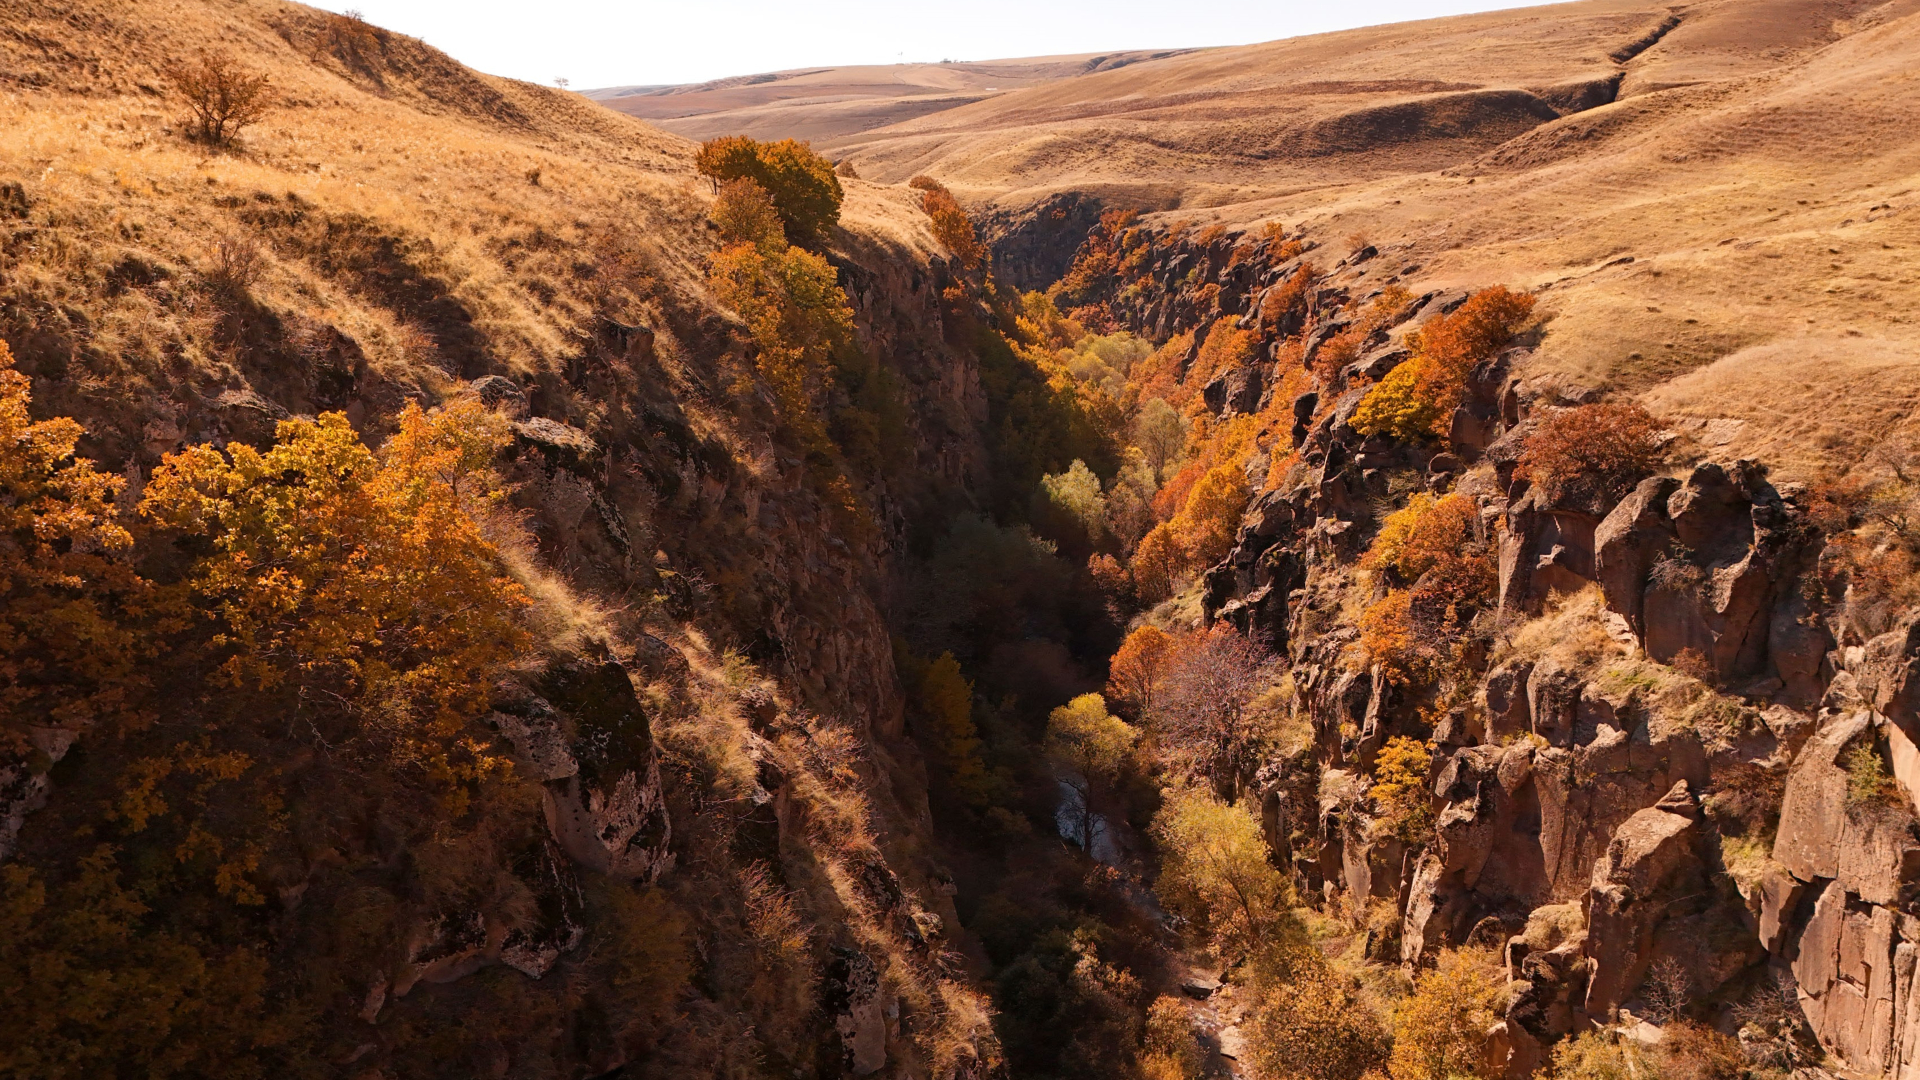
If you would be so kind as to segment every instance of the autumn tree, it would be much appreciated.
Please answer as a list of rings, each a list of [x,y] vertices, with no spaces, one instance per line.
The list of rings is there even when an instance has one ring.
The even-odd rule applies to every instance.
[[[1067,809],[1077,825],[1081,851],[1091,853],[1096,821],[1095,803],[1102,790],[1114,782],[1132,749],[1137,734],[1126,722],[1108,713],[1104,699],[1097,693],[1080,695],[1067,704],[1050,711],[1044,748],[1062,780],[1074,792],[1074,804]]]
[[[1182,787],[1171,790],[1151,829],[1163,859],[1156,891],[1164,903],[1187,918],[1219,956],[1227,958],[1242,956],[1254,949],[1274,947],[1298,937],[1289,909],[1292,897],[1287,880],[1270,863],[1258,820],[1244,807],[1223,801],[1202,787]]]
[[[989,775],[981,758],[982,741],[972,717],[973,685],[964,676],[951,652],[944,652],[928,665],[920,681],[919,703],[931,726],[936,744],[945,760],[955,790],[969,805],[984,806],[992,795]]]
[[[1178,767],[1208,777],[1222,790],[1232,790],[1241,774],[1251,772],[1267,732],[1251,705],[1272,681],[1272,658],[1263,648],[1226,626],[1218,626],[1174,654],[1146,717],[1149,724]]]
[[[236,442],[223,451],[203,445],[170,456],[154,471],[140,508],[157,525],[183,535],[205,537],[212,551],[196,563],[188,581],[199,605],[216,621],[217,682],[281,702],[337,752],[359,752],[424,778],[460,806],[459,790],[503,766],[483,719],[492,688],[531,641],[521,622],[526,596],[506,574],[472,514],[504,495],[490,463],[508,437],[504,421],[469,402],[430,415],[411,403],[399,418],[399,429],[377,453],[363,444],[342,413],[280,423],[275,445],[263,453]]]
[[[1487,1031],[1500,1017],[1505,1004],[1505,982],[1496,957],[1487,950],[1463,949],[1442,952],[1435,968],[1418,975],[1411,995],[1401,1001],[1394,1011],[1395,1037],[1388,1070],[1393,1080],[1449,1080],[1486,1075],[1485,1045]]]
[[[696,169],[717,184],[743,178],[750,179],[768,193],[785,223],[789,235],[810,242],[819,241],[839,220],[843,191],[832,165],[803,142],[790,139],[764,143],[742,136],[726,136],[703,143],[695,158]]]
[[[1139,448],[1154,471],[1156,481],[1164,480],[1168,470],[1182,455],[1187,440],[1188,422],[1165,399],[1156,397],[1143,401],[1132,423],[1131,434],[1133,445]]]
[[[1421,843],[1433,828],[1433,813],[1428,781],[1433,749],[1431,745],[1406,736],[1394,736],[1376,754],[1371,788],[1368,793],[1374,802],[1377,814],[1375,828],[1380,834],[1393,836],[1409,843]]]
[[[1075,459],[1067,470],[1061,473],[1044,475],[1041,481],[1041,493],[1046,508],[1052,512],[1041,516],[1052,518],[1068,528],[1049,530],[1058,538],[1063,531],[1080,533],[1074,540],[1098,547],[1107,537],[1107,503],[1099,479],[1081,459]]]
[[[1482,537],[1477,503],[1459,493],[1438,499],[1417,492],[1402,509],[1386,517],[1362,566],[1387,575],[1391,587],[1385,598],[1371,606],[1360,618],[1362,652],[1397,678],[1411,680],[1428,677],[1444,666],[1475,615],[1493,602],[1498,584],[1490,542]]]
[[[123,481],[99,472],[91,462],[74,454],[83,429],[69,417],[36,422],[29,416],[29,379],[13,369],[12,352],[0,341],[0,750],[16,756],[28,754],[33,729],[51,727],[77,732],[104,724],[138,722],[142,714],[143,664],[151,645],[134,626],[152,600],[152,587],[133,569],[131,536],[114,507]]]
[[[1396,367],[1363,398],[1350,423],[1363,434],[1388,434],[1407,441],[1445,434],[1455,408],[1464,400],[1469,376],[1477,364],[1498,354],[1531,318],[1536,298],[1498,286],[1474,294],[1453,313],[1439,316],[1406,339],[1414,355]]]
[[[1263,980],[1244,1023],[1251,1062],[1263,1080],[1357,1080],[1377,1073],[1387,1056],[1389,1041],[1379,1021],[1347,980],[1316,952],[1295,949],[1283,977]]]
[[[1171,666],[1180,643],[1175,637],[1152,625],[1142,625],[1131,631],[1109,662],[1108,693],[1134,710],[1138,716],[1152,712],[1158,689]]]
[[[1139,1065],[1144,1080],[1200,1080],[1206,1059],[1195,1035],[1193,1022],[1186,1005],[1177,997],[1162,994],[1149,1008]]]
[[[909,180],[909,185],[922,193],[922,209],[928,215],[935,238],[948,250],[963,269],[969,272],[981,270],[987,261],[987,249],[978,240],[971,220],[948,189],[938,181],[923,174]]]
[[[746,243],[767,254],[777,254],[787,249],[784,225],[770,195],[751,178],[740,177],[725,182],[719,189],[709,214],[726,244]]]
[[[852,345],[852,311],[833,268],[822,256],[796,248],[766,248],[745,242],[732,244],[714,256],[707,279],[717,298],[740,315],[756,348],[754,367],[771,389],[785,423],[806,448],[826,453],[829,441],[821,403],[833,374],[836,357]]]
[[[1551,501],[1575,500],[1600,510],[1621,498],[1637,483],[1657,470],[1665,457],[1660,437],[1661,425],[1642,406],[1632,402],[1599,404],[1549,410],[1535,422],[1524,443],[1516,475],[1531,479]]]
[[[274,1010],[267,993],[268,965],[263,955],[245,946],[217,945],[166,929],[147,898],[123,885],[113,847],[101,844],[80,858],[73,874],[57,885],[19,863],[0,867],[0,1017],[0,1077],[75,1080],[91,1077],[137,1076],[161,1080],[252,1080],[282,1074],[269,1064],[301,1030],[298,1017]]]
[[[1215,565],[1231,550],[1252,492],[1251,484],[1242,465],[1236,461],[1227,461],[1213,467],[1203,474],[1192,489],[1182,509],[1169,523],[1189,568],[1195,569]]]
[[[262,120],[270,106],[270,78],[266,75],[248,70],[225,50],[203,51],[194,60],[169,62],[162,69],[188,110],[195,138],[214,146],[226,146],[245,128]]]
[[[1153,528],[1142,538],[1129,562],[1128,570],[1133,581],[1136,594],[1145,604],[1152,605],[1169,598],[1177,586],[1185,565],[1185,558],[1171,526],[1163,522]]]

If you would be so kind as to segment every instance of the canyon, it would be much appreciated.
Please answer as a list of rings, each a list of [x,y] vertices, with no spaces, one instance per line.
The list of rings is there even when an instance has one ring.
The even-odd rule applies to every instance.
[[[1569,1047],[1731,1046],[1720,1076],[1903,1077],[1920,1065],[1919,540],[1912,531],[1914,429],[1920,10],[1909,0],[1593,0],[1244,46],[890,69],[824,69],[582,96],[476,73],[413,38],[280,0],[26,0],[0,18],[0,340],[6,347],[6,612],[0,623],[0,1076],[1067,1076],[1584,1077]],[[1284,976],[1325,969],[1340,1001],[1401,1034],[1329,1065],[1283,1060]],[[1209,909],[1179,815],[1194,806],[1255,835],[1269,914]],[[269,107],[233,140],[195,138],[181,102],[191,56],[264,75]],[[1463,964],[1483,967],[1490,1005],[1463,1006],[1446,1070],[1412,1060],[1414,1003]],[[1125,659],[1154,634],[1222,665],[1185,713],[1127,681]],[[824,226],[797,211],[787,184],[834,193]]]

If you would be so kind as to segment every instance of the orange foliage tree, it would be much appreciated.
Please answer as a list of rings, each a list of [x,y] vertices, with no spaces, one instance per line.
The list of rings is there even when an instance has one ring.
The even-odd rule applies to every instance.
[[[1430,676],[1442,666],[1473,616],[1492,602],[1498,581],[1489,544],[1480,535],[1477,503],[1457,493],[1437,500],[1423,493],[1415,495],[1403,509],[1388,516],[1362,564],[1387,575],[1394,587],[1361,617],[1361,648],[1368,658],[1403,680]]]
[[[977,271],[986,264],[987,250],[978,240],[972,223],[962,207],[946,187],[930,177],[920,175],[909,181],[910,186],[922,192],[922,209],[929,217],[935,237],[967,271]]]
[[[133,719],[144,679],[141,666],[148,646],[132,629],[132,616],[152,599],[152,587],[131,568],[133,538],[117,517],[114,501],[123,481],[98,472],[90,461],[73,456],[82,428],[68,417],[34,423],[29,414],[29,379],[13,369],[12,352],[0,341],[0,751],[26,754],[32,728],[47,726],[78,730],[106,721]]]
[[[1108,694],[1118,702],[1125,703],[1138,715],[1152,708],[1158,686],[1166,674],[1178,646],[1178,639],[1153,625],[1143,625],[1131,631],[1110,660]]]
[[[1407,339],[1415,355],[1388,374],[1361,402],[1352,419],[1353,428],[1366,434],[1388,434],[1406,441],[1444,433],[1455,409],[1465,397],[1467,379],[1476,364],[1497,354],[1531,318],[1536,298],[1498,286],[1474,294],[1456,312],[1438,317]]]
[[[1664,458],[1658,421],[1637,403],[1606,403],[1550,411],[1535,424],[1524,443],[1517,475],[1531,478],[1553,501],[1583,496],[1600,505],[1616,500],[1659,467]]]
[[[844,193],[832,165],[804,143],[791,139],[765,143],[742,136],[726,136],[703,143],[695,158],[696,169],[717,184],[741,178],[751,179],[770,195],[791,235],[810,241],[822,238],[838,222]]]

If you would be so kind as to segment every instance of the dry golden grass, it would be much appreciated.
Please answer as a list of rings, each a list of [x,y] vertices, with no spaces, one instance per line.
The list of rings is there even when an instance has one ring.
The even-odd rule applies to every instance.
[[[1396,276],[1414,290],[1504,283],[1539,290],[1547,328],[1530,373],[1635,394],[1673,421],[1743,420],[1742,434],[1707,449],[1766,454],[1789,478],[1843,465],[1905,420],[1920,355],[1920,277],[1907,254],[1920,244],[1920,148],[1909,132],[1920,103],[1920,4],[1871,0],[1714,0],[1685,7],[1678,27],[1623,63],[1609,56],[1663,21],[1667,5],[1595,0],[1204,51],[1041,85],[825,143],[870,178],[893,181],[928,172],[969,200],[1015,209],[1067,188],[1148,210],[1148,225],[1247,228],[1282,221],[1338,255],[1358,230],[1383,251],[1359,287]],[[1567,86],[1618,75],[1617,102],[1568,112]],[[1563,114],[1529,112],[1521,91]]]
[[[320,352],[337,335],[360,362],[355,394],[384,401],[442,397],[467,378],[495,372],[532,380],[578,355],[602,315],[661,327],[660,364],[673,379],[700,384],[704,365],[667,330],[663,308],[712,308],[705,290],[707,184],[692,172],[692,144],[563,92],[472,73],[415,40],[367,27],[365,40],[340,46],[322,12],[272,0],[178,0],[152,4],[86,0],[73,4],[24,3],[8,10],[13,36],[0,42],[0,182],[21,183],[31,207],[25,221],[0,222],[13,236],[0,260],[0,333],[15,345],[25,370],[46,380],[41,406],[86,418],[98,435],[141,428],[159,401],[249,388],[296,413],[340,406],[309,393],[296,355],[305,340]],[[274,109],[229,152],[216,153],[185,138],[180,106],[165,94],[164,60],[221,46],[272,81]],[[843,244],[877,243],[902,260],[923,260],[938,248],[902,195],[852,182]],[[228,237],[256,248],[259,264],[246,283],[222,282],[219,246]],[[603,404],[579,399],[564,411],[590,418]],[[738,424],[719,413],[703,421],[718,431]],[[138,447],[105,447],[110,458]]]

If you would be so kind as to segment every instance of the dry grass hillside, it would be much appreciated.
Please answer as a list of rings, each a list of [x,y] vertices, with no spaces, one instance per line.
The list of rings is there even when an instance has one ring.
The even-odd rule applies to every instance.
[[[1162,50],[1027,58],[1014,60],[839,66],[739,76],[697,84],[659,87],[618,87],[586,91],[584,95],[623,113],[649,120],[668,130],[699,140],[725,134],[743,134],[758,138],[835,139],[954,108],[1018,89],[1180,54],[1189,50]]]
[[[1147,210],[1149,224],[1244,227],[1275,219],[1302,228],[1336,258],[1365,241],[1387,253],[1373,273],[1422,288],[1504,281],[1540,290],[1549,324],[1534,370],[1589,385],[1649,394],[1649,402],[1697,427],[1718,419],[1707,436],[1726,452],[1765,452],[1792,475],[1853,462],[1908,418],[1920,291],[1910,255],[1919,236],[1920,151],[1910,126],[1920,107],[1920,6],[1909,0],[1721,0],[1681,5],[1594,1],[1380,27],[1183,55],[1039,85],[822,144],[876,180],[930,173],[1017,232],[1025,210],[1044,202],[1069,225],[1020,248],[1072,246],[1087,223],[1082,197]]]
[[[182,411],[179,402],[251,391],[296,412],[346,406],[347,400],[434,396],[460,381],[495,372],[529,378],[559,367],[604,316],[636,323],[667,308],[700,308],[710,240],[704,219],[709,184],[692,170],[693,144],[563,92],[474,73],[418,41],[311,9],[264,0],[226,3],[88,1],[10,5],[0,43],[0,181],[20,187],[7,204],[10,268],[0,292],[0,323],[46,410],[121,421],[92,425],[104,440],[156,409]],[[272,79],[273,109],[230,150],[216,153],[181,137],[181,109],[164,93],[166,60],[224,48]],[[934,248],[911,199],[877,186],[851,183],[846,216],[868,240],[910,256]],[[228,311],[195,285],[223,275],[244,277],[245,306]],[[671,366],[680,350],[665,322],[661,351]],[[172,448],[163,423],[153,449]]]

